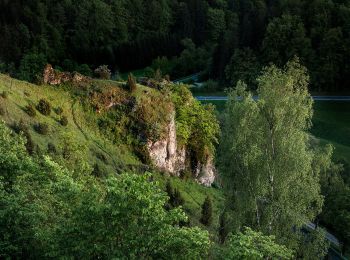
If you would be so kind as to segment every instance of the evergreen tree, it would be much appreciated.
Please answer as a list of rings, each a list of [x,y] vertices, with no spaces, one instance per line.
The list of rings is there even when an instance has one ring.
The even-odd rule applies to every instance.
[[[180,192],[176,187],[174,190],[174,192],[172,198],[170,200],[170,204],[175,208],[183,205],[184,204],[184,200]]]
[[[219,228],[218,233],[219,237],[219,241],[222,245],[224,243],[229,232],[229,229],[227,217],[227,213],[224,211],[220,214],[219,219]]]
[[[212,201],[210,197],[208,196],[207,196],[203,204],[202,203],[201,220],[200,218],[201,223],[207,226],[210,226],[212,222],[212,210],[213,212],[212,205]]]

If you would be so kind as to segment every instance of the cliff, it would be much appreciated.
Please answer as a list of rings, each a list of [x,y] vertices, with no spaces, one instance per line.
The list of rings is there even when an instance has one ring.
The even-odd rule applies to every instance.
[[[193,163],[190,163],[190,153],[189,149],[184,146],[182,147],[178,146],[176,129],[175,112],[173,112],[170,121],[166,127],[166,131],[165,138],[163,138],[154,142],[150,141],[147,142],[147,149],[149,156],[153,163],[155,167],[162,171],[167,172],[172,175],[179,176],[184,171],[188,171],[192,173],[192,175],[197,181],[199,183],[206,186],[211,186],[215,179],[216,171],[213,161],[212,157],[207,158],[206,162],[204,163],[199,162],[198,160]]]

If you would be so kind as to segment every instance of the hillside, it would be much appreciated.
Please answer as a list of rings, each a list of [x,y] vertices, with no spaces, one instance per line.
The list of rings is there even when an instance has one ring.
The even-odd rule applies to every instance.
[[[47,154],[55,158],[66,149],[71,149],[74,158],[76,152],[77,162],[80,156],[86,158],[93,173],[103,176],[131,171],[142,173],[149,171],[155,172],[155,176],[164,189],[168,179],[170,179],[174,188],[178,189],[184,200],[184,209],[190,217],[191,225],[202,225],[199,220],[201,216],[201,206],[206,197],[211,196],[214,202],[214,219],[213,224],[209,229],[215,238],[217,232],[218,218],[224,203],[223,193],[220,189],[204,187],[191,178],[191,173],[186,173],[187,176],[171,177],[165,172],[157,169],[152,162],[147,160],[142,152],[139,135],[135,136],[133,130],[137,132],[138,124],[142,121],[142,127],[153,124],[152,117],[158,118],[158,113],[165,112],[156,109],[163,109],[162,105],[153,106],[148,103],[143,112],[151,118],[149,122],[143,121],[144,117],[134,117],[131,113],[126,100],[134,100],[139,103],[153,101],[163,103],[156,98],[161,98],[159,90],[137,84],[137,89],[131,94],[125,86],[125,82],[119,82],[107,80],[93,80],[88,83],[83,83],[79,85],[67,84],[59,86],[43,85],[36,85],[14,79],[0,73],[0,111],[2,111],[0,118],[5,121],[7,125],[14,129],[28,132],[32,141],[31,145],[32,155],[38,155]],[[34,117],[30,116],[26,110],[28,105],[36,106],[41,99],[47,100],[51,104],[52,110],[49,116],[42,115],[37,109]],[[38,133],[36,127],[39,123],[48,125],[48,133]],[[67,126],[63,126],[60,121],[64,115],[68,120]],[[123,111],[124,116],[118,119],[118,111]],[[160,129],[153,129],[153,134]],[[112,102],[114,107],[109,107]],[[71,159],[75,164],[75,158]],[[151,99],[146,99],[145,95]]]

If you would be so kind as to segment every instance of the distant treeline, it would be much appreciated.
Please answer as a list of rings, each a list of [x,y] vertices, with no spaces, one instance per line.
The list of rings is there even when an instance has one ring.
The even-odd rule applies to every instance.
[[[349,91],[350,79],[350,0],[156,0],[83,0],[79,1],[49,0],[1,0],[0,5],[0,70],[17,76],[24,79],[32,79],[31,74],[35,73],[42,63],[49,62],[64,69],[72,69],[88,73],[85,65],[82,70],[79,64],[88,64],[91,70],[101,64],[108,64],[113,71],[126,71],[146,67],[153,63],[153,68],[176,77],[201,70],[206,72],[208,78],[219,80],[222,87],[232,86],[240,79],[253,83],[260,69],[271,62],[280,66],[296,55],[310,71],[312,88],[325,91]],[[164,56],[161,62],[154,62],[155,58]]]

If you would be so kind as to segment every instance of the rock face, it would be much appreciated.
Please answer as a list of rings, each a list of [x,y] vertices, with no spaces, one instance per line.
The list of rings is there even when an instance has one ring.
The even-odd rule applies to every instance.
[[[214,182],[216,174],[216,169],[214,165],[213,160],[212,158],[209,158],[205,164],[199,163],[198,163],[196,168],[195,171],[195,176],[199,183],[200,183],[206,186],[212,186],[210,185]]]
[[[175,122],[175,116],[174,113],[171,117],[170,123],[168,124],[166,132],[166,138],[159,140],[155,142],[148,141],[147,147],[149,155],[155,166],[161,170],[165,171],[178,176],[182,170],[185,170],[186,153],[186,149],[177,149],[176,131]]]
[[[43,82],[46,84],[54,85],[58,85],[62,83],[69,82],[78,83],[86,81],[90,80],[86,77],[76,72],[71,73],[69,72],[59,72],[54,70],[52,66],[53,65],[47,64],[44,69],[43,74]]]
[[[206,186],[211,186],[215,179],[216,170],[213,161],[210,157],[205,164],[198,162],[195,168],[191,168],[187,162],[188,156],[189,153],[185,147],[181,148],[177,146],[176,134],[175,117],[174,112],[169,123],[166,130],[166,137],[161,140],[154,142],[148,141],[147,145],[147,149],[150,157],[154,164],[159,170],[164,171],[176,176],[179,176],[182,171],[187,170],[191,171],[198,182]]]

